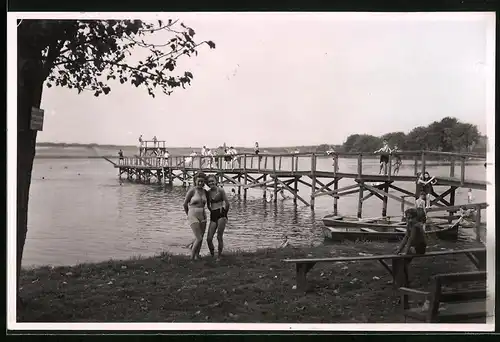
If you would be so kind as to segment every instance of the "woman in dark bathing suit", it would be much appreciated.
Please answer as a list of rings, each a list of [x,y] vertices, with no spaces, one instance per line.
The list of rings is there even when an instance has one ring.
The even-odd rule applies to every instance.
[[[207,237],[207,242],[211,255],[215,257],[215,248],[213,242],[213,237],[217,231],[218,251],[218,258],[221,257],[223,249],[223,235],[228,218],[227,215],[230,205],[226,194],[223,188],[217,186],[216,176],[210,175],[207,179],[207,183],[210,188],[208,192],[208,199],[210,203],[210,222]]]

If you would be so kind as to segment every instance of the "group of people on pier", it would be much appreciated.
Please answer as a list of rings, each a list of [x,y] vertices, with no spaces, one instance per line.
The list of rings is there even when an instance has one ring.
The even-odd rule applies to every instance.
[[[379,174],[381,174],[383,169],[385,175],[387,175],[387,165],[389,162],[389,156],[392,155],[394,159],[394,164],[391,166],[394,167],[392,175],[398,175],[401,164],[402,166],[402,161],[401,157],[398,153],[398,147],[396,144],[393,149],[390,148],[387,140],[383,140],[383,146],[379,149],[373,152],[376,154],[380,154],[380,165]]]

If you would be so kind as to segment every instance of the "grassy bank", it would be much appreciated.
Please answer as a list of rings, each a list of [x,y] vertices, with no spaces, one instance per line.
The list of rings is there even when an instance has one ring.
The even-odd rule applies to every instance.
[[[22,271],[21,280],[21,295],[24,303],[18,310],[18,321],[25,322],[248,322],[278,323],[401,322],[397,297],[390,283],[391,277],[376,261],[348,263],[319,264],[307,275],[313,290],[305,294],[295,290],[295,266],[284,264],[281,259],[295,257],[351,256],[361,253],[381,254],[394,251],[395,243],[347,243],[307,248],[292,248],[260,250],[256,252],[234,252],[217,262],[208,257],[193,263],[185,256],[165,254],[151,258],[77,265],[72,267],[45,267]],[[425,258],[414,261],[414,266],[410,272],[413,287],[420,288],[428,286],[430,277],[439,273],[473,270],[473,266],[462,255],[453,257]],[[431,242],[428,250],[440,250],[446,248],[461,248],[477,246],[474,242],[447,243],[443,242]]]

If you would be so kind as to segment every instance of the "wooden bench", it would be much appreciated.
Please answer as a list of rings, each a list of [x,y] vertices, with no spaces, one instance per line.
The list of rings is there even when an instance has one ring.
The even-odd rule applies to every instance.
[[[349,257],[323,258],[297,259],[284,259],[283,262],[296,264],[296,273],[297,289],[307,291],[307,283],[306,274],[318,263],[327,263],[353,261],[379,261],[382,266],[386,269],[393,278],[393,283],[395,288],[404,287],[408,286],[409,282],[408,275],[408,269],[409,263],[413,258],[432,257],[447,255],[465,254],[476,267],[478,269],[482,271],[486,269],[486,248],[475,248],[471,249],[454,250],[427,252],[425,255],[396,255],[398,254],[365,256]],[[392,264],[388,265],[385,260],[390,260]]]
[[[422,291],[405,287],[400,287],[402,310],[406,322],[449,323],[486,323],[486,299],[487,295],[486,290],[486,271],[480,271],[478,272],[456,273],[442,274],[436,275],[433,279],[430,291]],[[444,287],[449,287],[454,284],[466,284],[471,282],[481,282],[480,288],[476,289],[461,290],[445,290]],[[422,305],[411,307],[409,300],[410,296],[419,298],[423,304],[425,300],[429,301],[427,307],[422,307]],[[444,304],[443,308],[440,304]]]

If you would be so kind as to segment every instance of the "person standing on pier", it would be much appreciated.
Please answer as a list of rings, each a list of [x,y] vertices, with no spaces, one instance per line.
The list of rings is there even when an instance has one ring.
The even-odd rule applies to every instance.
[[[259,156],[258,157],[258,161],[260,165],[260,162],[262,158],[263,157],[259,155],[260,151],[259,143],[257,142],[255,142],[255,146],[254,149],[255,155]]]
[[[402,166],[402,161],[401,156],[397,153],[398,151],[398,147],[399,146],[395,145],[393,151],[392,149],[393,156],[395,160],[394,164],[393,175],[397,175],[399,172],[401,164]]]
[[[470,187],[468,190],[467,196],[468,200],[468,204],[469,204],[473,203],[474,199],[472,192],[472,190]]]
[[[232,157],[229,152],[224,143],[224,149],[223,151],[224,155],[224,168],[227,169],[228,169],[230,164],[232,165]]]
[[[238,167],[240,167],[240,161],[238,156],[237,155],[237,150],[232,146],[231,146],[228,152],[231,156],[231,162],[230,160],[231,168],[232,169],[234,169],[234,164],[235,160],[238,164]]]
[[[333,146],[330,146],[329,150],[326,151],[327,155],[330,155],[328,156],[335,154],[335,150],[334,150]],[[335,166],[335,156],[333,156],[332,159],[332,166]]]
[[[201,172],[197,174],[196,173],[193,184],[195,186],[188,190],[186,195],[183,207],[187,216],[188,222],[193,232],[195,239],[191,249],[191,260],[196,260],[200,259],[200,252],[204,234],[206,229],[207,219],[205,209],[205,205],[210,211],[210,204],[208,200],[208,193],[204,188],[206,181],[206,177],[204,173]]]
[[[383,173],[382,172],[382,169],[384,169],[384,175],[388,174],[387,173],[387,164],[389,161],[389,156],[391,152],[391,150],[386,139],[383,142],[383,147],[373,152],[376,154],[376,153],[380,153],[380,167],[379,174]]]
[[[152,140],[153,140],[153,147],[156,148],[157,141],[157,137],[155,135]]]
[[[426,207],[429,208],[431,204],[430,201],[430,197],[433,192],[433,186],[437,181],[436,182],[434,175],[432,178],[429,173],[427,171],[422,174],[418,176],[417,182],[418,188],[419,191],[418,196],[420,196],[420,193],[424,193],[426,197]]]
[[[157,166],[161,166],[162,156],[162,151],[160,147],[158,147],[155,152],[155,153],[157,157]]]
[[[207,158],[208,162],[208,166],[209,168],[213,168],[214,158],[214,156],[212,150],[209,148],[207,148],[206,153]]]
[[[138,139],[139,143],[139,156],[142,156],[143,144],[142,134],[141,134]]]
[[[424,192],[420,193],[420,197],[417,198],[415,202],[415,208],[417,211],[417,220],[423,224],[424,224],[424,228],[427,220],[426,215],[426,196]]]
[[[207,245],[213,258],[215,255],[215,248],[213,242],[213,238],[216,232],[217,233],[218,249],[218,255],[217,259],[221,258],[223,250],[223,235],[228,219],[227,214],[230,208],[230,204],[224,189],[218,186],[216,178],[213,174],[207,177],[207,183],[210,188],[208,192],[210,211],[210,222],[207,237]]]
[[[121,148],[118,153],[119,157],[119,164],[122,164],[123,162],[123,152]]]
[[[164,153],[163,157],[164,161],[163,165],[165,166],[169,166],[169,159],[170,155],[168,150],[165,150]]]
[[[204,145],[201,150],[201,160],[200,164],[201,163],[200,167],[204,167],[203,166],[205,162],[205,158],[207,154],[207,149],[205,145]]]

